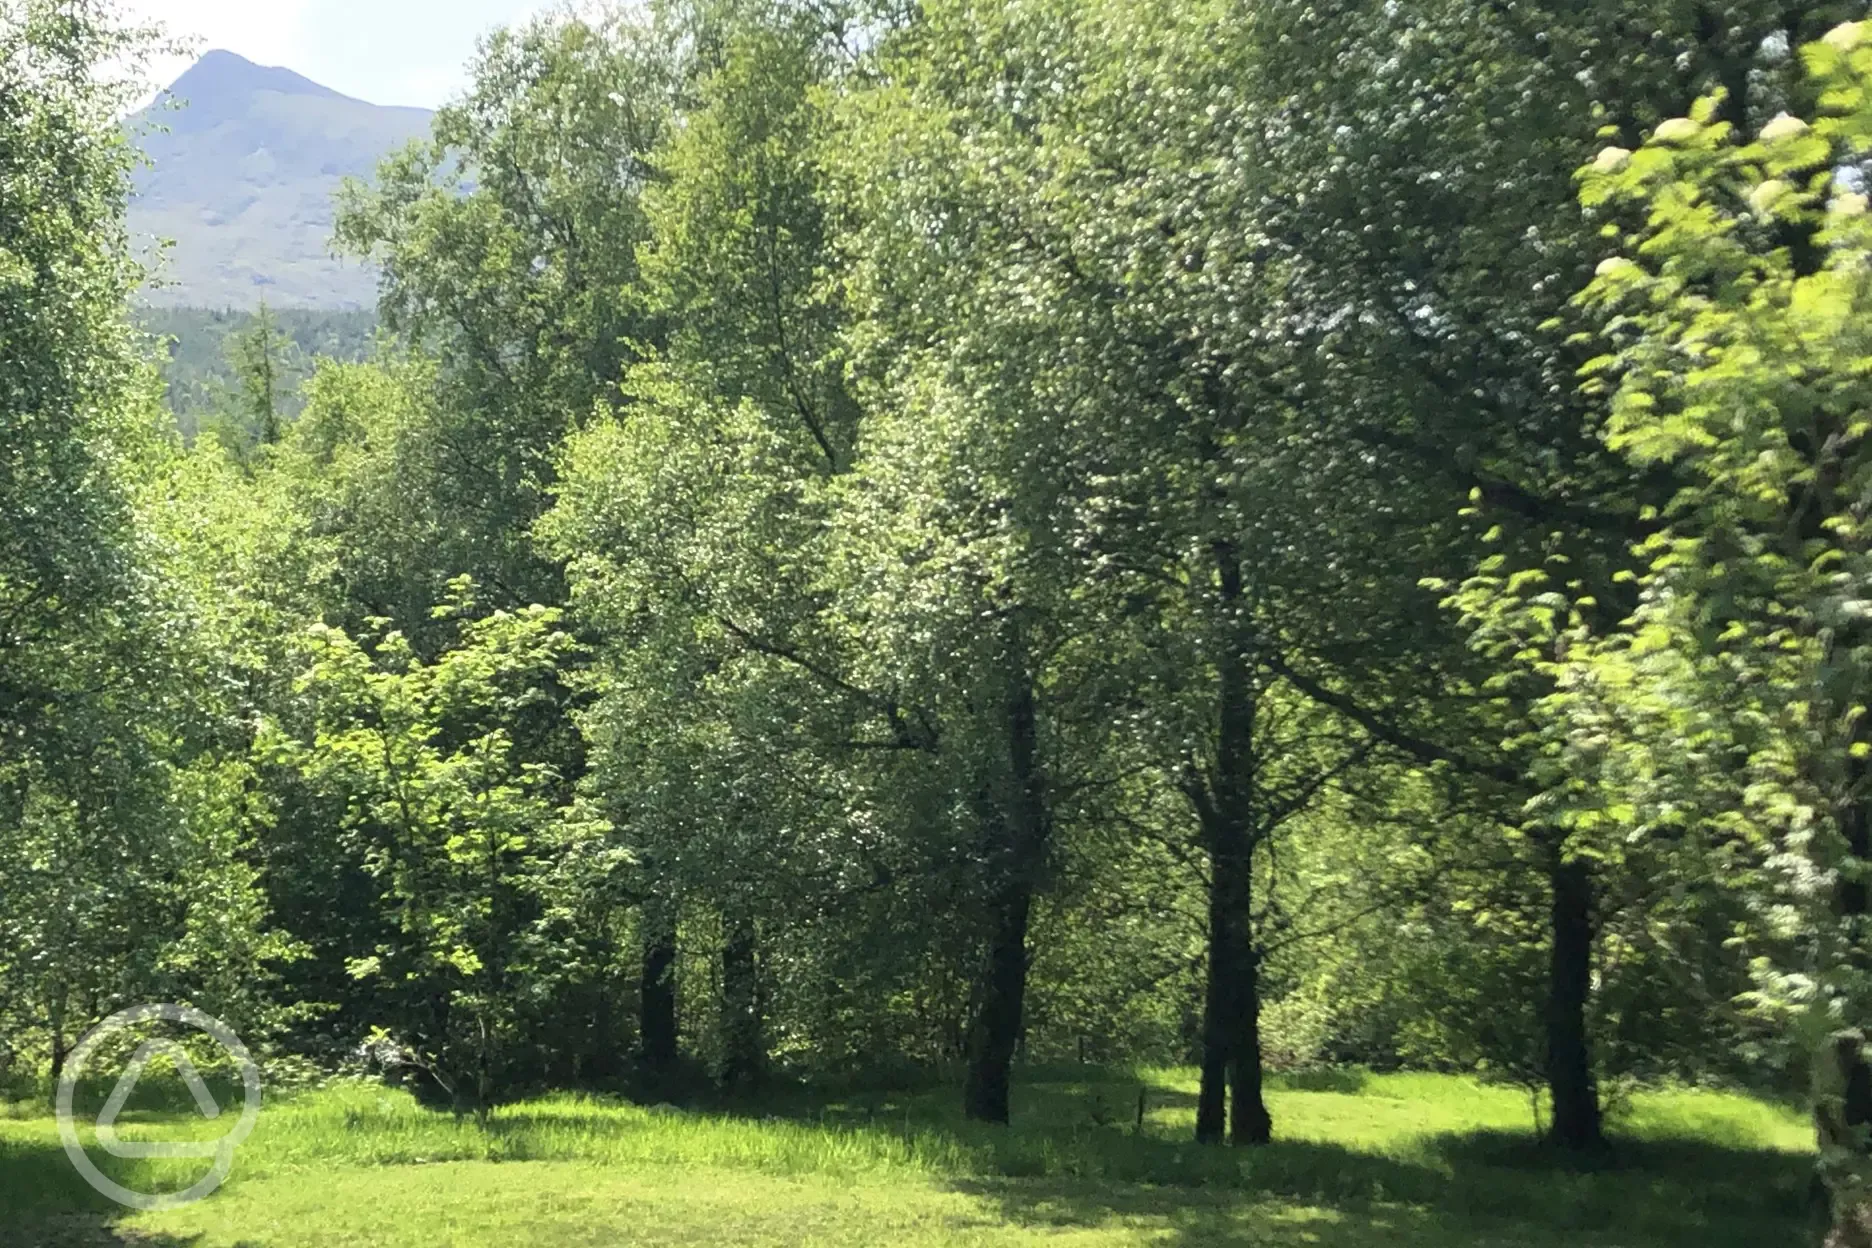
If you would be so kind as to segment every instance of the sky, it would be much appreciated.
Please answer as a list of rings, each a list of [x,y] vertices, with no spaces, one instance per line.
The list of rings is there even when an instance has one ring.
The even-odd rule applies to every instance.
[[[192,39],[196,53],[222,48],[264,65],[286,67],[335,90],[379,104],[433,108],[463,88],[476,37],[497,26],[511,24],[552,6],[545,0],[119,0],[129,16],[161,22],[173,37]],[[193,57],[163,59],[151,68],[155,85],[166,86],[187,68]]]

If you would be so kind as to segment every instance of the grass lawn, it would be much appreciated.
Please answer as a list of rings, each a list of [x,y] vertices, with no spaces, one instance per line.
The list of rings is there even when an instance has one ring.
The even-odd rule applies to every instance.
[[[269,1101],[222,1191],[192,1207],[152,1214],[124,1213],[90,1193],[64,1158],[53,1121],[35,1106],[0,1111],[0,1244],[181,1248],[465,1248],[561,1245],[971,1245],[1481,1248],[1738,1248],[1796,1243],[1809,1222],[1810,1127],[1794,1111],[1723,1093],[1684,1091],[1639,1095],[1617,1122],[1614,1154],[1591,1167],[1568,1166],[1531,1144],[1527,1101],[1517,1093],[1450,1076],[1339,1074],[1277,1083],[1270,1099],[1280,1141],[1265,1150],[1202,1149],[1190,1143],[1195,1085],[1189,1071],[1039,1071],[1019,1088],[1012,1132],[971,1127],[954,1115],[952,1090],[775,1099],[756,1114],[692,1113],[560,1096],[504,1108],[486,1129],[423,1109],[402,1092],[351,1084]],[[186,1186],[204,1163],[119,1161],[92,1150],[103,1169],[141,1191]],[[217,1134],[193,1114],[133,1104],[119,1124],[124,1138]],[[1142,1132],[1133,1126],[1140,1085],[1150,1107]]]

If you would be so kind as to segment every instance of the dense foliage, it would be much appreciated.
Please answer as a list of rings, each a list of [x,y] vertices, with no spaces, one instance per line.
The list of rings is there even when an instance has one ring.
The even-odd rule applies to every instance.
[[[466,1112],[544,1085],[637,1086],[654,1095],[893,1065],[956,1066],[971,1117],[1007,1122],[1010,1069],[1023,1059],[1190,1060],[1201,1066],[1196,1137],[1251,1145],[1272,1137],[1263,1070],[1333,1063],[1477,1070],[1524,1087],[1556,1145],[1590,1152],[1634,1081],[1670,1079],[1812,1089],[1839,1245],[1872,1237],[1867,871],[1872,853],[1865,467],[1872,47],[1833,10],[1356,4],[1334,15],[1282,0],[931,0],[912,6],[719,0],[539,21],[486,41],[469,91],[339,208],[338,241],[381,265],[384,336],[363,359],[345,325],[263,316],[232,334],[215,434],[184,445],[152,419],[153,374],[124,318],[123,155],[93,69],[128,44],[84,5],[0,0],[0,472],[0,1040],[36,1071],[118,1003],[168,993],[228,1012],[285,1055],[379,1064]]]
[[[373,312],[320,311],[288,308],[274,309],[263,306],[255,311],[185,307],[138,308],[134,323],[157,340],[165,396],[184,440],[191,440],[204,429],[224,423],[226,417],[241,408],[248,396],[238,354],[259,328],[262,341],[274,341],[275,366],[280,378],[276,397],[282,420],[296,416],[300,407],[299,386],[309,374],[314,360],[324,358],[355,363],[370,356],[378,322]],[[260,328],[261,321],[272,321],[271,329]]]

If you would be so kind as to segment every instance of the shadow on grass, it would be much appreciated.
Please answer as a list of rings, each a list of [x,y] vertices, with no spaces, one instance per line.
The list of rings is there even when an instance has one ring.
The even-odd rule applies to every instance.
[[[814,1122],[867,1122],[907,1118],[916,1123],[960,1123],[960,1073],[931,1069],[899,1073],[894,1079],[880,1081],[860,1075],[839,1079],[773,1083],[754,1100],[725,1096],[709,1087],[686,1086],[672,1095],[628,1095],[634,1101],[668,1100],[686,1108],[744,1116],[779,1117]],[[1064,1064],[1024,1067],[1013,1088],[1017,1122],[1122,1126],[1134,1122],[1141,1093],[1146,1114],[1195,1110],[1198,1099],[1195,1091],[1165,1081],[1161,1072],[1114,1066]],[[1371,1083],[1368,1072],[1349,1068],[1322,1069],[1269,1074],[1270,1090],[1359,1095]]]
[[[1741,1248],[1817,1241],[1811,1157],[1692,1138],[1616,1138],[1605,1153],[1580,1159],[1537,1142],[1523,1132],[1479,1131],[1425,1137],[1382,1152],[1293,1139],[1254,1149],[1208,1148],[1155,1130],[1135,1131],[1126,1110],[1141,1087],[1152,1112],[1193,1107],[1194,1096],[1139,1071],[1079,1068],[1028,1075],[1016,1089],[1016,1131],[962,1122],[950,1087],[904,1087],[829,1100],[808,1090],[762,1103],[757,1112],[809,1124],[939,1139],[970,1158],[969,1173],[950,1180],[954,1189],[991,1200],[1010,1223],[1061,1229],[1137,1221],[1174,1244],[1314,1244],[1329,1248],[1368,1248],[1372,1245],[1566,1245],[1609,1239],[1627,1248]],[[1362,1071],[1325,1071],[1276,1077],[1275,1084],[1295,1091],[1358,1094],[1368,1082]],[[756,1108],[722,1103],[714,1111],[753,1116]]]
[[[0,1230],[0,1243],[21,1248],[186,1248],[199,1242],[199,1236],[183,1236],[123,1230],[116,1225],[116,1218],[110,1215],[60,1214],[27,1219],[23,1223]]]
[[[1361,1094],[1371,1082],[1369,1073],[1360,1069],[1340,1067],[1323,1067],[1319,1068],[1269,1074],[1268,1081],[1269,1089],[1311,1092],[1325,1092],[1350,1095]]]
[[[1046,1230],[1132,1224],[1170,1244],[1319,1245],[1330,1248],[1528,1245],[1539,1248],[1615,1242],[1623,1248],[1737,1248],[1800,1244],[1813,1227],[1810,1157],[1701,1139],[1619,1138],[1605,1154],[1580,1159],[1536,1143],[1525,1132],[1485,1131],[1422,1137],[1372,1152],[1318,1141],[1282,1140],[1262,1149],[1203,1147],[1156,1124],[1139,1133],[1125,1111],[1142,1085],[1152,1111],[1190,1105],[1191,1094],[1134,1071],[1081,1068],[1017,1086],[1014,1131],[962,1121],[952,1088],[905,1082],[891,1089],[778,1087],[755,1102],[717,1101],[694,1108],[731,1117],[769,1119],[903,1141],[908,1152],[944,1157],[949,1187],[989,1201],[1008,1222]],[[1358,1071],[1282,1079],[1291,1090],[1357,1092],[1366,1085]]]
[[[1115,1189],[1079,1180],[1027,1181],[989,1179],[956,1181],[949,1188],[989,1203],[996,1211],[994,1221],[1054,1234],[1124,1226],[1145,1242],[1184,1248],[1449,1248],[1513,1243],[1519,1246],[1539,1242],[1521,1237],[1482,1241],[1452,1230],[1434,1211],[1406,1205],[1283,1207],[1237,1191],[1141,1186]]]
[[[1579,1205],[1578,1194],[1596,1197],[1610,1222],[1631,1208],[1627,1201],[1641,1201],[1647,1210],[1666,1205],[1687,1221],[1719,1226],[1725,1220],[1771,1219],[1795,1227],[1816,1213],[1813,1160],[1805,1155],[1690,1138],[1635,1138],[1614,1136],[1605,1152],[1579,1156],[1565,1153],[1520,1134],[1492,1130],[1435,1136],[1425,1148],[1459,1180],[1479,1176],[1527,1191],[1536,1199],[1545,1191],[1568,1193],[1568,1201]]]
[[[886,1088],[781,1085],[748,1102],[701,1094],[686,1098],[694,1111],[744,1120],[766,1119],[888,1144],[876,1156],[927,1164],[928,1179],[983,1202],[984,1225],[997,1221],[1047,1232],[1122,1226],[1155,1243],[1194,1248],[1225,1244],[1283,1248],[1561,1248],[1740,1248],[1798,1244],[1812,1226],[1811,1160],[1805,1156],[1693,1138],[1620,1139],[1603,1155],[1578,1160],[1535,1143],[1524,1133],[1482,1131],[1405,1139],[1383,1151],[1291,1139],[1253,1150],[1198,1146],[1186,1137],[1098,1118],[1101,1107],[1120,1106],[1143,1085],[1153,1109],[1179,1105],[1189,1094],[1131,1071],[1079,1068],[1049,1082],[1018,1085],[1014,1131],[962,1121],[953,1087],[907,1080]],[[115,1227],[111,1208],[82,1184],[54,1140],[0,1143],[0,1245],[187,1247],[191,1240],[143,1237]],[[595,1135],[645,1130],[642,1117],[616,1115],[601,1096],[588,1105],[574,1102],[503,1108],[487,1126],[506,1161],[527,1159],[536,1129]],[[816,1167],[824,1154],[791,1134],[773,1144],[769,1165]],[[1356,1090],[1364,1084],[1333,1076],[1314,1090]]]
[[[1283,1141],[1253,1149],[1203,1148],[1135,1135],[1075,1150],[1079,1164],[1022,1177],[1015,1137],[1009,1137],[1014,1163],[997,1175],[953,1181],[952,1188],[994,1202],[1007,1222],[1054,1231],[1134,1223],[1186,1248],[1224,1244],[1369,1248],[1375,1245],[1452,1248],[1510,1243],[1543,1248],[1612,1236],[1626,1248],[1749,1248],[1817,1242],[1818,1212],[1810,1199],[1811,1161],[1799,1155],[1686,1140],[1619,1140],[1607,1154],[1582,1163],[1512,1134],[1472,1133],[1431,1138],[1412,1156],[1382,1155],[1313,1142]]]
[[[1139,1219],[1177,1243],[1366,1245],[1567,1244],[1608,1238],[1627,1248],[1735,1248],[1801,1243],[1814,1226],[1811,1157],[1702,1139],[1616,1138],[1606,1153],[1581,1159],[1543,1145],[1521,1132],[1479,1131],[1418,1138],[1386,1151],[1368,1151],[1314,1141],[1282,1140],[1262,1149],[1208,1148],[1153,1127],[1133,1130],[1135,1096],[1142,1087],[1151,1113],[1192,1108],[1194,1095],[1143,1072],[1119,1068],[1073,1067],[1024,1074],[1016,1088],[1015,1131],[963,1122],[952,1087],[906,1080],[888,1089],[791,1087],[771,1090],[756,1104],[717,1101],[704,1112],[786,1119],[804,1125],[931,1140],[968,1161],[952,1185],[995,1202],[1009,1221],[1041,1227],[1087,1227]],[[1333,1070],[1275,1077],[1274,1085],[1296,1091],[1358,1094],[1368,1085],[1364,1072]]]
[[[127,1211],[93,1190],[77,1173],[62,1148],[54,1144],[0,1139],[0,1244],[8,1248],[185,1248],[198,1242],[198,1237],[131,1231],[118,1224]]]

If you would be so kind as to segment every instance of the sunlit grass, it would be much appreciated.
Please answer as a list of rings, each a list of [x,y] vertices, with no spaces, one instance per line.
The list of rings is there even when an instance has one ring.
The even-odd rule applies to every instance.
[[[121,1219],[101,1244],[155,1235],[199,1247],[613,1243],[1022,1243],[1044,1234],[1050,1243],[1483,1244],[1749,1245],[1791,1241],[1807,1218],[1809,1130],[1795,1111],[1736,1095],[1691,1089],[1637,1094],[1618,1121],[1614,1154],[1593,1166],[1568,1165],[1533,1144],[1530,1108],[1522,1093],[1453,1076],[1336,1072],[1277,1081],[1269,1093],[1280,1139],[1269,1149],[1207,1149],[1191,1143],[1195,1082],[1189,1070],[1043,1070],[1017,1088],[1014,1131],[963,1123],[951,1088],[842,1095],[776,1094],[749,1111],[692,1112],[568,1094],[500,1108],[487,1125],[422,1108],[406,1091],[352,1082],[268,1102],[222,1193],[190,1209]],[[0,1206],[23,1225],[71,1210],[106,1212],[69,1168],[44,1108],[0,1120]],[[222,1130],[154,1093],[120,1125],[125,1138],[213,1137]],[[191,1183],[202,1163],[112,1159],[95,1153],[106,1172],[139,1191],[173,1190]]]

